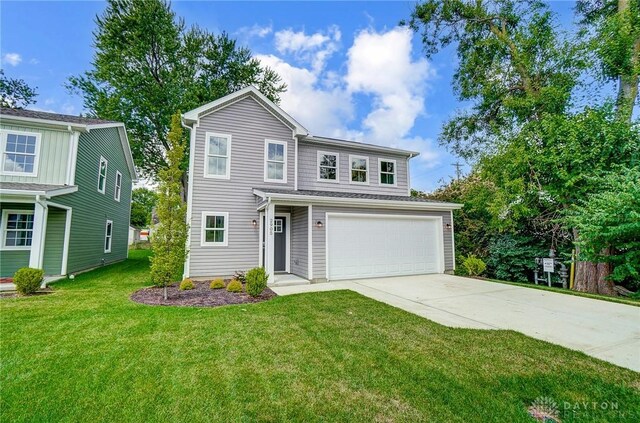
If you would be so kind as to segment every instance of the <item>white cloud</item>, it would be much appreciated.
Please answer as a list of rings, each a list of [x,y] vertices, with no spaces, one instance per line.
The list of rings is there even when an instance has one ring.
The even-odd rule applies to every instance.
[[[248,39],[254,37],[263,38],[272,33],[273,29],[271,22],[268,26],[261,26],[257,24],[250,26],[242,27],[237,30],[236,33],[241,36]]]
[[[22,60],[22,58],[20,54],[16,53],[6,53],[3,57],[2,61],[12,66],[17,66]]]
[[[288,85],[288,91],[281,95],[281,106],[316,135],[347,139],[421,152],[420,160],[414,161],[414,168],[431,168],[438,164],[439,159],[433,140],[411,134],[417,119],[424,114],[427,84],[436,75],[424,58],[413,59],[412,32],[402,27],[380,32],[369,29],[357,33],[343,63],[327,68],[327,59],[339,51],[341,37],[340,28],[333,26],[324,31],[309,34],[288,29],[274,33],[275,47],[279,55],[258,55],[259,60],[276,71]],[[356,101],[362,101],[362,95],[366,96],[365,117],[354,123]]]

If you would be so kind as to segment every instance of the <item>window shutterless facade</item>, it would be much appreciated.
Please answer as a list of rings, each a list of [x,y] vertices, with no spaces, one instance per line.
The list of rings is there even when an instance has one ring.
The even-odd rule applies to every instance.
[[[381,185],[387,185],[396,186],[396,161],[388,159],[379,159],[379,169],[380,181],[379,181]]]
[[[339,182],[339,153],[334,153],[319,151],[317,161],[318,159],[318,173],[317,177],[318,181],[327,182]]]
[[[121,195],[122,179],[122,174],[118,171],[116,171],[116,176],[114,192],[114,199],[119,202],[120,200]]]
[[[279,141],[271,140],[266,139],[265,142],[265,159],[264,182],[287,183],[287,143]]]
[[[105,229],[105,233],[104,252],[107,253],[111,253],[112,244],[113,230],[113,223],[110,219],[106,221]]]
[[[36,177],[37,175],[40,144],[40,134],[20,131],[1,130],[0,133],[0,139],[2,150],[2,163],[0,169],[1,173],[5,175],[14,175]]]
[[[349,155],[350,171],[350,183],[355,184],[369,184],[369,157],[361,156]]]
[[[2,216],[2,249],[7,250],[23,250],[31,248],[33,233],[34,215],[33,211],[25,210],[4,210]]]
[[[100,193],[104,194],[106,189],[107,176],[108,160],[101,156],[100,158],[99,167],[98,190]]]
[[[204,176],[207,178],[230,179],[231,149],[231,142],[232,138],[230,134],[222,134],[207,132],[206,135],[205,160],[204,167]]]
[[[225,212],[202,212],[201,245],[204,246],[228,246],[228,226],[229,214]]]

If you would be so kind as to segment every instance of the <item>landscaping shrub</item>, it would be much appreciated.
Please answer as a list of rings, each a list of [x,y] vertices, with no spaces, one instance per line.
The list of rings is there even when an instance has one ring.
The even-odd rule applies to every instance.
[[[210,288],[213,289],[218,289],[225,288],[225,284],[223,280],[219,278],[214,280],[210,283]]]
[[[235,279],[234,279],[227,285],[226,289],[228,292],[232,292],[237,293],[242,292],[242,284],[239,280]]]
[[[489,248],[489,255],[487,259],[488,271],[490,276],[502,280],[518,282],[532,281],[534,271],[536,267],[535,257],[548,257],[548,250],[543,241],[537,240],[531,237],[509,234],[503,234],[492,239]]]
[[[192,280],[188,278],[185,278],[180,284],[179,289],[182,290],[191,290],[195,288],[195,286]]]
[[[44,273],[43,270],[25,267],[18,270],[14,275],[13,280],[18,292],[23,295],[29,295],[37,292],[40,287],[43,280]]]
[[[486,264],[479,258],[472,254],[463,259],[462,267],[466,270],[467,275],[472,276],[478,276],[482,274],[486,269]]]
[[[243,271],[236,271],[233,278],[234,279],[239,280],[242,284],[246,283],[246,273]]]
[[[246,275],[246,290],[249,295],[256,297],[260,295],[266,287],[267,285],[268,276],[264,268],[260,267],[256,267],[248,271]]]

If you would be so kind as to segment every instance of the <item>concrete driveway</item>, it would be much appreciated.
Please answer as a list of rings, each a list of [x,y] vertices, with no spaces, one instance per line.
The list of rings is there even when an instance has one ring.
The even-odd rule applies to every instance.
[[[369,279],[271,288],[279,295],[345,289],[349,289],[374,299],[405,310],[447,326],[480,329],[511,329],[532,337],[561,345],[636,371],[640,371],[640,308],[627,305],[527,288],[448,275],[421,275],[404,277]]]

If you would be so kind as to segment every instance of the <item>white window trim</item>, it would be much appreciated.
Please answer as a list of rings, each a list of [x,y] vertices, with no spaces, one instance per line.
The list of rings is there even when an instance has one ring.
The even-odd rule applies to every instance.
[[[287,146],[287,142],[280,141],[271,139],[265,139],[264,150],[264,182],[287,184],[287,163],[288,159]],[[283,179],[268,179],[268,148],[269,144],[275,144],[283,146],[283,155],[284,153],[283,162]]]
[[[397,185],[397,163],[395,159],[378,158],[378,181],[379,185],[383,186],[396,187]],[[389,162],[393,163],[394,172],[393,173],[394,179],[393,177],[394,182],[393,184],[383,183],[382,180],[382,167],[381,169],[382,162]],[[388,174],[390,173],[386,172],[384,173]]]
[[[120,202],[122,187],[122,176],[121,172],[117,171],[116,170],[116,175],[114,189],[114,200],[118,202]]]
[[[202,211],[201,228],[201,240],[200,244],[204,247],[228,247],[229,223],[229,212]],[[224,237],[224,242],[206,242],[206,230],[205,226],[206,218],[211,216],[223,216],[225,224],[223,229]]]
[[[369,157],[367,156],[353,155],[349,155],[349,168],[348,166],[349,174],[349,182],[350,184],[361,185],[369,185],[370,183],[370,166]],[[351,171],[352,173],[352,160],[355,159],[365,159],[366,161],[366,177],[367,181],[365,182],[361,182],[353,181]]]
[[[5,251],[30,251],[32,246],[5,246],[5,239],[9,214],[27,214],[34,215],[34,210],[24,210],[6,209],[2,211],[2,219],[0,231],[0,250]],[[35,232],[35,220],[34,222],[34,226],[32,230],[32,243],[33,241],[33,236]]]
[[[205,132],[205,145],[204,168],[204,178],[219,179],[224,179],[229,180],[230,178],[231,156],[232,140],[232,134],[227,134],[211,132]],[[226,171],[224,175],[219,175],[209,174],[208,161],[210,155],[209,150],[210,146],[209,139],[211,137],[225,138],[227,141],[227,156],[216,155],[216,157],[226,157],[227,159]]]
[[[99,193],[105,194],[106,190],[107,183],[108,169],[108,160],[102,156],[100,158],[98,172],[98,180],[97,189]],[[100,189],[101,172],[102,164],[104,161],[105,165],[104,185],[102,189]]]
[[[333,152],[321,151],[317,151],[317,181],[325,183],[339,183],[340,179],[339,153]],[[321,158],[325,155],[332,155],[336,156],[336,180],[325,179],[320,178],[320,168]]]
[[[106,244],[106,241],[109,236],[109,246],[108,250],[107,248],[104,249],[104,253],[111,253],[112,249],[113,239],[113,229],[114,231],[113,225],[113,221],[111,220],[106,220],[105,225],[105,234],[103,242]],[[111,224],[111,234],[110,236],[106,235],[108,234],[107,229]]]
[[[8,130],[4,129],[0,131],[0,175],[31,177],[38,177],[38,172],[41,144],[41,133],[12,130]],[[33,172],[28,173],[22,172],[4,171],[4,158],[6,151],[6,143],[8,134],[24,135],[29,136],[34,136],[36,139],[34,166]]]

